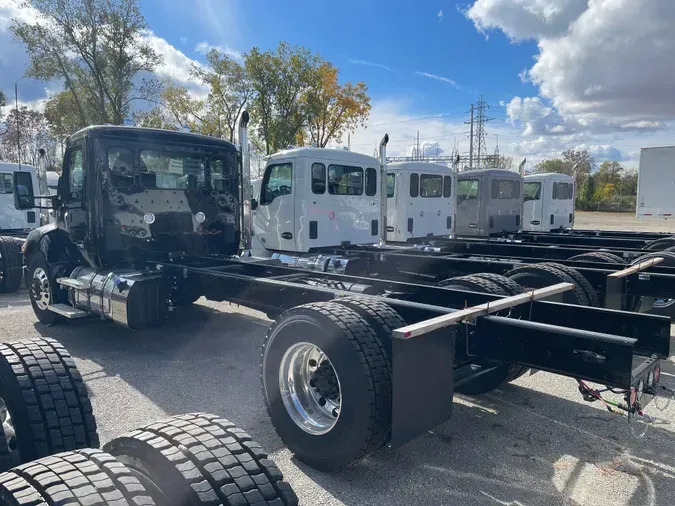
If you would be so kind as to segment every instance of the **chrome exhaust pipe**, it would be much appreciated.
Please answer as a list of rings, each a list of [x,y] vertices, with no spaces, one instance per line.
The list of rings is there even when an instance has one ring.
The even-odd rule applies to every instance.
[[[252,219],[251,200],[250,163],[250,155],[248,142],[247,127],[249,120],[249,114],[245,110],[241,115],[239,122],[238,136],[241,161],[241,190],[240,194],[241,202],[241,248],[244,252],[251,249],[251,237]]]
[[[387,237],[387,193],[388,189],[387,180],[387,171],[386,149],[389,139],[388,134],[385,134],[379,145],[380,175],[381,182],[380,197],[380,223],[378,245],[381,247],[385,245]]]

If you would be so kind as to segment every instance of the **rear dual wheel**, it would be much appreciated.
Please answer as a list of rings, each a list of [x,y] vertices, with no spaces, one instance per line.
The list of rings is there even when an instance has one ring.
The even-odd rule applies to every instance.
[[[299,306],[283,313],[271,327],[264,341],[261,364],[261,380],[264,398],[271,421],[282,440],[298,459],[320,470],[332,470],[346,466],[382,447],[389,439],[391,423],[391,372],[388,351],[381,338],[383,330],[377,331],[371,323],[347,303],[326,302]]]

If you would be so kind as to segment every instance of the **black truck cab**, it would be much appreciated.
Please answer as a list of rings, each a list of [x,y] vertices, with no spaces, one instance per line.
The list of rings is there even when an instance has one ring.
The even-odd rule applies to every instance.
[[[59,279],[93,276],[118,278],[133,272],[137,283],[148,261],[164,261],[171,257],[211,255],[230,256],[238,252],[240,237],[240,213],[239,155],[235,145],[222,139],[180,132],[144,128],[106,125],[87,127],[68,138],[57,196],[53,200],[56,223],[38,228],[28,236],[24,250],[33,305],[44,312],[47,321],[58,307],[46,308],[60,298]],[[90,287],[93,282],[80,279],[79,284]],[[65,283],[71,288],[79,283],[66,279]],[[77,301],[68,301],[77,308]]]

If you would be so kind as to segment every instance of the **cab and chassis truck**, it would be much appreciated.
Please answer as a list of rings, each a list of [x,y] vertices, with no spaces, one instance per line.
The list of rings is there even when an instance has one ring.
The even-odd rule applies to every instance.
[[[228,301],[266,312],[275,319],[265,338],[261,358],[261,381],[268,413],[282,440],[300,460],[324,471],[345,466],[387,445],[399,446],[451,418],[454,392],[476,394],[491,391],[532,368],[576,378],[585,400],[602,402],[614,414],[650,421],[643,410],[655,396],[671,393],[660,386],[660,362],[670,355],[670,318],[562,303],[560,298],[581,288],[565,281],[505,296],[510,283],[501,278],[483,279],[484,292],[451,283],[444,287],[388,275],[393,265],[406,269],[405,260],[398,258],[388,271],[369,268],[365,258],[307,251],[292,265],[272,256],[254,257],[248,249],[252,205],[244,189],[250,188],[246,132],[247,113],[240,123],[240,150],[227,141],[186,133],[127,127],[99,126],[85,129],[69,137],[57,195],[50,197],[57,223],[33,230],[25,242],[26,278],[34,313],[44,325],[93,315],[136,330],[165,324],[172,309],[203,296],[216,301]],[[378,192],[386,195],[386,137],[380,147],[380,166],[374,166]],[[617,403],[603,400],[608,388],[622,397]],[[363,229],[381,236],[385,221]],[[382,252],[376,259],[385,267],[390,252]]]

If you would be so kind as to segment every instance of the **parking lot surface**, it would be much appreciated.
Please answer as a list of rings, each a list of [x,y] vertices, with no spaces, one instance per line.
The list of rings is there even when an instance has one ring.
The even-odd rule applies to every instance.
[[[455,397],[453,419],[397,450],[386,449],[341,472],[327,474],[316,471],[294,460],[276,435],[264,408],[259,379],[260,350],[269,321],[260,313],[224,303],[201,300],[193,306],[174,311],[167,326],[137,333],[94,319],[52,327],[41,326],[34,317],[26,291],[0,295],[0,341],[42,336],[59,339],[74,356],[90,390],[102,443],[126,431],[168,415],[204,410],[226,417],[248,431],[274,457],[304,505],[442,505],[675,505],[675,425],[650,426],[642,439],[643,424],[630,426],[626,419],[606,412],[600,405],[583,402],[573,380],[543,372],[524,377],[490,394],[475,398]],[[675,401],[661,412],[653,402],[646,413],[675,422]],[[669,361],[663,367],[662,382],[675,389],[675,362]]]

